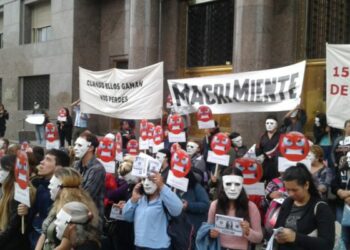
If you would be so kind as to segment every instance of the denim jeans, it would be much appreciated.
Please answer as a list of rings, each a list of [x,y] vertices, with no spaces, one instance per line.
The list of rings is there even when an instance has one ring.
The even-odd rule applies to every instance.
[[[38,144],[42,146],[45,146],[45,130],[44,125],[36,125],[35,128],[36,139]]]
[[[341,236],[346,247],[346,249],[350,249],[350,227],[348,226],[342,226],[341,229]],[[343,206],[337,206],[336,211],[336,219],[340,224],[342,219],[343,213]]]

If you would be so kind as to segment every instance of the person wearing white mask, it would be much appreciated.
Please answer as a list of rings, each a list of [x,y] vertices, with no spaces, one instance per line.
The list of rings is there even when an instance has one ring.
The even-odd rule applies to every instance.
[[[93,215],[89,208],[85,204],[81,202],[74,201],[68,203],[64,205],[58,213],[56,219],[54,223],[56,227],[56,237],[64,242],[63,246],[57,247],[61,250],[67,250],[100,249],[101,246],[99,238],[99,232],[97,227],[98,225],[94,224]]]
[[[205,161],[202,154],[201,153],[201,147],[200,142],[192,140],[188,140],[186,147],[186,151],[191,158],[191,162],[192,170],[194,175],[197,180],[197,182],[205,186],[209,185],[208,184],[209,178],[209,170],[207,169]]]
[[[64,205],[69,202],[75,201],[82,202],[88,206],[93,215],[93,223],[97,225],[101,223],[99,218],[98,211],[94,202],[88,194],[88,193],[81,188],[81,175],[77,171],[72,168],[59,168],[55,170],[55,171],[50,181],[49,187],[50,191],[50,196],[54,201],[51,209],[47,217],[44,221],[42,227],[42,233],[36,245],[35,250],[42,250],[40,249],[48,250],[55,249],[59,245],[63,248],[70,244],[65,241],[60,242],[61,240],[57,235],[55,221],[59,212]],[[57,234],[60,236],[60,233]]]
[[[278,163],[278,145],[280,137],[280,134],[278,130],[278,124],[277,119],[274,115],[269,115],[265,121],[265,129],[266,127],[265,133],[261,136],[260,141],[256,146],[256,154],[258,158],[262,162],[263,170],[263,176],[261,180],[268,183],[273,179],[279,176],[277,165]]]
[[[17,208],[19,204],[14,198],[15,184],[15,175],[14,171],[16,162],[16,155],[6,155],[1,158],[0,163],[0,182],[2,193],[0,200],[0,243],[1,249],[22,249],[26,250],[29,249],[29,244],[27,231],[23,235],[21,232],[21,216],[19,216],[17,212]],[[29,183],[29,189],[31,201],[32,203],[34,196],[34,189]],[[28,220],[28,216],[24,217],[27,224]]]
[[[229,136],[230,140],[231,138],[231,143],[234,150],[236,156],[235,157],[236,159],[239,158],[243,157],[247,152],[248,151],[247,147],[243,144],[243,140],[242,136],[238,133],[236,132],[232,132]]]
[[[130,155],[126,155],[121,163],[118,168],[117,188],[106,192],[106,198],[114,203],[105,207],[105,215],[108,219],[107,228],[108,226],[107,234],[111,240],[111,242],[113,249],[124,250],[134,250],[134,238],[133,223],[128,222],[124,220],[118,220],[110,218],[111,209],[117,209],[119,213],[122,208],[125,204],[127,200],[131,197],[134,186],[139,182],[139,178],[131,174],[133,164],[135,157]]]
[[[105,169],[101,163],[97,159],[95,155],[95,151],[99,144],[97,137],[89,131],[84,131],[86,132],[81,133],[75,142],[74,146],[75,156],[78,160],[74,164],[74,168],[82,175],[83,179],[82,184],[82,188],[88,192],[91,196],[95,203],[99,211],[101,218],[103,218],[104,214],[104,206],[103,201],[105,193],[105,176],[106,174]]]
[[[127,221],[134,222],[135,242],[136,249],[169,249],[171,243],[169,235],[167,233],[168,222],[167,213],[164,209],[164,206],[172,217],[179,216],[183,208],[183,204],[176,194],[171,191],[169,187],[164,184],[162,176],[158,173],[154,173],[140,183],[135,186],[131,197],[123,208],[123,216]]]
[[[225,170],[222,177],[222,185],[221,183],[217,201],[215,199],[211,204],[208,215],[208,224],[215,224],[215,215],[217,214],[242,218],[243,220],[240,224],[243,235],[239,236],[228,235],[220,233],[217,229],[211,229],[209,233],[211,238],[216,238],[220,236],[220,245],[222,249],[248,249],[248,245],[251,243],[260,243],[263,237],[260,214],[255,204],[248,200],[247,194],[243,188],[243,176],[240,170],[233,167]]]
[[[32,250],[34,248],[42,232],[42,224],[48,214],[50,208],[52,204],[55,199],[50,193],[50,187],[52,179],[54,172],[57,168],[64,167],[68,167],[70,160],[68,154],[63,151],[56,149],[52,149],[47,151],[46,155],[37,168],[38,170],[38,178],[36,178],[31,182],[36,189],[36,196],[34,204],[32,204],[30,213],[30,217],[34,217],[28,229],[30,242]],[[18,211],[19,215],[26,215],[28,212],[28,207],[21,203],[18,207]]]

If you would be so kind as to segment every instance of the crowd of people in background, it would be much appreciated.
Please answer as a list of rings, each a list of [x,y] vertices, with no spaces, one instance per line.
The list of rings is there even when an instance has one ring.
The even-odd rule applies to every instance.
[[[215,127],[206,130],[206,136],[202,139],[187,137],[187,142],[175,144],[186,151],[190,158],[192,167],[187,175],[188,187],[186,192],[167,186],[167,180],[170,170],[173,143],[168,142],[166,127],[166,118],[159,122],[164,128],[164,149],[157,151],[164,155],[159,173],[153,173],[144,179],[131,175],[135,156],[128,154],[126,146],[129,140],[137,138],[135,121],[122,120],[119,130],[122,140],[124,158],[115,162],[115,174],[107,173],[103,165],[95,156],[100,140],[94,133],[88,130],[89,115],[80,112],[79,101],[72,104],[75,120],[70,114],[69,108],[63,107],[67,119],[56,123],[59,134],[60,149],[44,149],[44,128],[49,119],[46,115],[43,123],[35,126],[37,145],[24,148],[27,154],[30,172],[30,208],[14,199],[16,153],[22,149],[20,144],[12,144],[5,138],[6,124],[10,114],[0,104],[0,149],[2,153],[0,169],[0,245],[2,250],[19,249],[23,250],[76,249],[152,250],[189,249],[256,249],[256,245],[266,245],[270,238],[274,238],[274,249],[309,249],[328,250],[343,243],[343,249],[350,249],[350,221],[350,193],[350,119],[345,122],[343,132],[327,126],[326,114],[319,113],[314,117],[313,136],[309,138],[311,146],[307,157],[310,162],[309,169],[302,163],[291,164],[284,172],[278,171],[278,145],[282,134],[293,131],[304,132],[306,113],[299,106],[287,113],[281,122],[273,115],[267,116],[261,136],[257,141],[254,152],[250,152],[241,135],[235,130],[227,134],[231,142],[228,167],[207,162],[211,142],[221,127],[215,120]],[[248,195],[243,186],[244,174],[234,165],[237,159],[248,157],[253,153],[263,169],[262,179],[265,189],[265,195],[257,199]],[[215,215],[232,216],[241,218],[239,225],[242,236],[224,234],[215,227]],[[46,114],[40,105],[35,102],[33,114]],[[341,223],[341,237],[336,238],[335,221]],[[150,156],[157,157],[153,151],[147,151]],[[117,131],[110,131],[113,139]],[[24,217],[25,231],[21,228],[23,224]]]

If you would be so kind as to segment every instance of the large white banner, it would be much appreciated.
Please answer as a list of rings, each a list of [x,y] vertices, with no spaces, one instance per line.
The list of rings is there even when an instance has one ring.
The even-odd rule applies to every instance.
[[[326,49],[326,61],[327,87],[326,91],[327,101],[327,121],[329,126],[341,129],[344,127],[344,122],[348,119],[350,119],[350,99],[349,95],[350,77],[350,45],[335,45],[327,44]]]
[[[168,84],[173,101],[175,111],[184,114],[192,113],[197,111],[199,106],[204,105],[209,106],[214,114],[253,112],[261,112],[290,110],[296,107],[300,102],[306,62],[303,61],[299,63],[281,68],[248,72],[195,78],[168,80]]]
[[[90,71],[79,67],[81,110],[82,112],[92,114],[98,114],[116,118],[129,119],[156,119],[161,118],[163,101],[163,62],[143,68],[134,70],[113,69],[102,71]]]

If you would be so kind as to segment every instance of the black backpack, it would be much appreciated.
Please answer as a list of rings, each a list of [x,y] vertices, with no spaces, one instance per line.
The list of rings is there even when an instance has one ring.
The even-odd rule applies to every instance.
[[[170,215],[163,202],[163,207],[166,214],[169,220],[169,224],[167,230],[168,235],[171,239],[171,249],[174,250],[191,250],[195,242],[195,232],[194,225],[190,223],[190,222],[186,214],[183,212],[178,216],[175,217]]]

